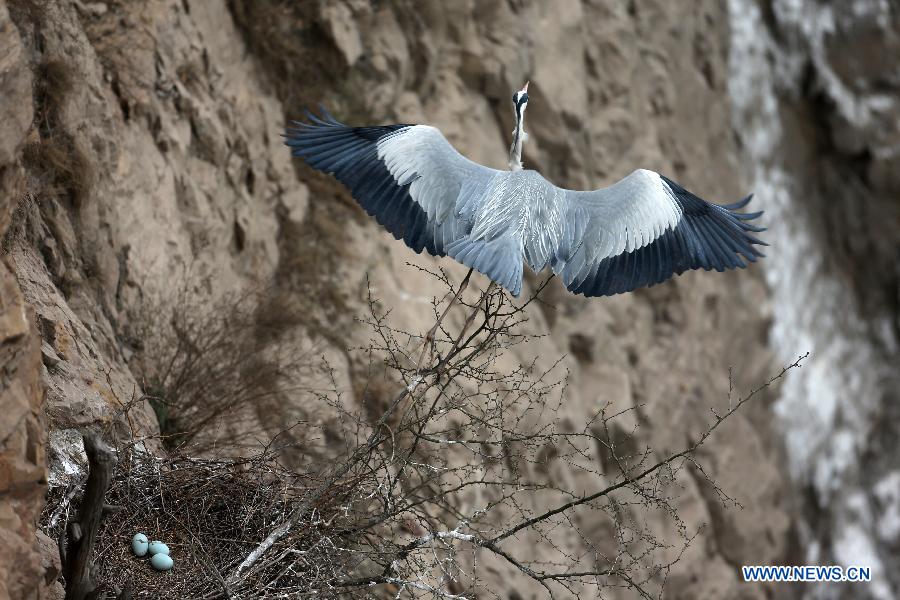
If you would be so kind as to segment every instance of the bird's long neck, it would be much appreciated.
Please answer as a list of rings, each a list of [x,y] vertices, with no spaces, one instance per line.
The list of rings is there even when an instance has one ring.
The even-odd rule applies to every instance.
[[[510,170],[515,171],[522,170],[523,166],[521,161],[523,144],[527,135],[524,131],[524,109],[521,113],[517,111],[516,116],[516,127],[513,133],[513,141],[510,148],[509,157],[509,166]]]

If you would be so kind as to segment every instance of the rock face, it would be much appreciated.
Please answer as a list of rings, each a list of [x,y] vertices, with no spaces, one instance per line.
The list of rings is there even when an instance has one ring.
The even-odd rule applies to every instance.
[[[797,352],[813,351],[806,369],[789,376],[773,411],[785,436],[791,476],[803,492],[797,528],[807,563],[870,565],[874,583],[854,592],[825,586],[812,592],[818,597],[896,598],[900,585],[896,546],[900,540],[897,402],[900,350],[898,251],[900,138],[900,74],[892,58],[900,47],[900,14],[891,2],[861,2],[833,6],[807,1],[762,3],[737,0],[729,3],[734,36],[731,51],[733,114],[751,168],[749,175],[771,218],[773,238],[793,240],[783,252],[773,252],[765,273],[775,307],[771,342],[780,359]]]
[[[328,358],[350,402],[361,403],[366,366],[347,348],[365,345],[367,333],[354,322],[365,310],[367,283],[385,306],[395,307],[393,326],[420,331],[432,320],[430,298],[443,290],[414,266],[443,267],[458,282],[466,270],[450,261],[415,255],[378,228],[332,180],[292,161],[278,136],[287,120],[320,103],[349,123],[425,122],[438,126],[462,153],[484,164],[504,169],[512,121],[511,94],[530,78],[525,163],[563,187],[588,188],[608,184],[639,166],[663,172],[704,197],[724,203],[747,193],[740,181],[754,182],[758,198],[781,193],[765,185],[776,173],[754,170],[766,157],[751,135],[765,130],[748,116],[753,112],[740,85],[736,48],[745,2],[565,1],[371,3],[358,0],[286,3],[279,0],[157,0],[146,2],[13,3],[10,22],[0,11],[0,187],[18,206],[0,204],[4,259],[15,280],[0,265],[0,351],[16,357],[16,371],[0,371],[33,429],[20,453],[41,473],[43,429],[37,425],[40,384],[47,388],[46,414],[53,430],[97,426],[118,437],[156,433],[156,417],[141,396],[139,323],[154,299],[183,289],[211,304],[231,292],[266,286],[303,305],[303,318],[291,330]],[[849,345],[820,365],[826,372],[866,343],[882,366],[896,356],[896,246],[888,242],[893,227],[873,203],[859,216],[850,187],[842,187],[848,200],[800,247],[789,225],[776,227],[774,254],[795,260],[737,273],[689,273],[657,287],[607,299],[575,298],[553,283],[546,298],[555,308],[530,307],[528,331],[548,335],[514,351],[514,361],[548,366],[562,356],[571,381],[560,419],[583,424],[602,404],[637,408],[640,440],[661,456],[694,441],[710,418],[709,408],[727,405],[729,366],[743,391],[810,348],[783,341],[797,319],[824,344],[830,326],[802,312],[810,298],[835,296],[804,278],[804,296],[790,294],[792,265],[818,253],[851,216],[860,227],[886,227],[882,236],[842,236],[846,254],[832,255],[826,267],[852,301],[815,312],[834,318],[852,303],[861,324]],[[685,475],[678,508],[689,530],[707,525],[668,577],[669,598],[795,596],[802,590],[744,586],[739,564],[801,563],[794,492],[768,397],[731,418],[703,452],[710,473],[744,508],[726,511],[701,477]],[[848,163],[884,208],[896,187],[891,119],[877,93],[893,76],[864,61],[868,78],[850,78],[854,56],[893,49],[895,26],[857,15],[837,20],[849,27],[841,36],[812,33],[779,12],[774,23],[795,23],[783,40],[794,56],[809,52],[807,71],[854,82],[871,118],[861,125],[832,88],[810,101],[797,86],[784,111],[786,138],[803,140],[804,183]],[[855,457],[891,449],[891,432],[874,427],[890,399],[884,370],[856,391],[878,396],[859,419],[847,411]],[[542,596],[542,589],[504,566],[487,564],[483,586],[509,598]],[[888,460],[857,483],[853,464],[837,470],[860,486],[866,503],[899,497]],[[329,412],[305,403],[252,413],[250,427],[275,434],[298,412],[328,421]],[[25,556],[41,489],[38,476],[22,498],[13,527]],[[785,435],[797,482],[830,480],[836,461],[817,467]],[[815,403],[818,371],[785,391],[778,405],[783,416],[798,397]],[[813,220],[830,194],[793,194]],[[580,489],[597,485],[558,466],[554,475]],[[824,539],[832,520],[809,525],[806,540]],[[225,421],[209,435],[230,437],[238,427]],[[770,200],[772,215],[789,223],[786,207]],[[748,35],[777,25],[761,16]],[[661,517],[655,529],[674,534],[674,524]],[[861,443],[859,432],[875,430],[871,445]],[[775,359],[769,350],[770,338],[779,340]],[[540,540],[523,540],[539,554]],[[831,140],[823,159],[819,140]],[[35,318],[22,318],[27,303]]]
[[[45,420],[42,414],[43,386],[40,375],[40,343],[34,323],[34,313],[26,302],[9,262],[0,253],[0,410],[0,543],[0,598],[35,598],[55,577],[45,582],[45,571],[35,535],[36,520],[42,508],[46,485],[44,441],[46,437]],[[19,156],[32,120],[31,79],[26,50],[4,4],[0,3],[0,95],[3,99],[0,109],[0,239],[4,235],[14,215],[17,200],[25,191],[25,179]]]

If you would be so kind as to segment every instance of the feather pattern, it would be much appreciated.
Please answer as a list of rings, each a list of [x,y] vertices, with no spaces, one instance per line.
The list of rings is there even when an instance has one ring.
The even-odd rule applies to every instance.
[[[548,267],[558,274],[570,291],[587,296],[613,295],[656,284],[691,269],[720,270],[742,268],[762,255],[755,247],[765,244],[752,234],[764,230],[749,223],[762,213],[740,213],[751,197],[727,206],[705,202],[670,179],[641,168],[608,187],[592,191],[573,191],[556,187],[534,170],[501,171],[478,164],[460,155],[436,128],[422,125],[395,125],[349,128],[325,113],[323,118],[307,113],[309,123],[296,122],[286,131],[286,144],[312,167],[331,174],[347,186],[360,205],[398,239],[415,251],[450,257],[485,274],[517,297],[521,290],[523,263],[538,273]]]

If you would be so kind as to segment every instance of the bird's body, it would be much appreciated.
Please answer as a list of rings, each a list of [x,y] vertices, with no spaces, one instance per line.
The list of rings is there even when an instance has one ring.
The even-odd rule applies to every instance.
[[[707,203],[665,177],[641,168],[609,187],[584,192],[562,189],[548,182],[538,172],[521,167],[521,145],[526,136],[521,126],[527,95],[523,98],[516,94],[517,128],[510,154],[510,170],[495,170],[468,160],[456,151],[436,128],[422,125],[398,125],[350,128],[327,116],[324,120],[310,115],[311,124],[299,123],[287,132],[287,144],[312,167],[332,174],[349,188],[357,200],[370,215],[415,251],[448,256],[488,276],[517,297],[521,290],[523,263],[538,273],[548,267],[560,276],[570,291],[588,296],[611,295],[655,284],[690,269],[722,270],[739,267],[761,255],[753,245],[763,243],[748,233],[763,230],[746,222],[760,215],[736,213],[750,198],[726,207]]]

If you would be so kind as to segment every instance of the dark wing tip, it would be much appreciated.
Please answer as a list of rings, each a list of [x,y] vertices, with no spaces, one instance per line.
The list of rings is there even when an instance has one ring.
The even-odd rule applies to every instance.
[[[757,247],[769,245],[752,234],[766,231],[765,227],[751,223],[763,215],[763,211],[749,213],[737,212],[749,204],[753,197],[752,193],[734,203],[722,205],[706,202],[664,176],[660,176],[669,187],[682,210],[682,217],[677,226],[667,231],[642,248],[603,259],[582,275],[573,278],[566,287],[573,293],[588,296],[607,296],[628,292],[641,287],[649,287],[689,270],[700,269],[722,271],[738,268],[743,268],[765,256]]]
[[[727,205],[720,205],[724,208],[731,210],[735,210],[740,209],[746,206],[750,202],[753,197],[752,193],[737,202]]]
[[[292,119],[288,121],[288,125],[281,137],[288,137],[306,132],[312,131],[324,127],[345,127],[345,125],[339,121],[323,106],[319,104],[319,110],[321,116],[317,115],[308,109],[304,107],[302,111],[305,120]]]
[[[409,185],[413,180],[398,182],[378,157],[377,144],[379,139],[408,125],[393,125],[349,127],[336,120],[324,107],[320,107],[321,117],[305,111],[307,122],[292,121],[283,135],[285,144],[291,148],[292,155],[301,158],[312,168],[330,174],[347,187],[361,207],[397,239],[402,239],[413,251],[420,252],[424,249],[434,255],[443,255],[442,248],[436,243],[433,223],[428,222],[427,213],[409,196]]]

